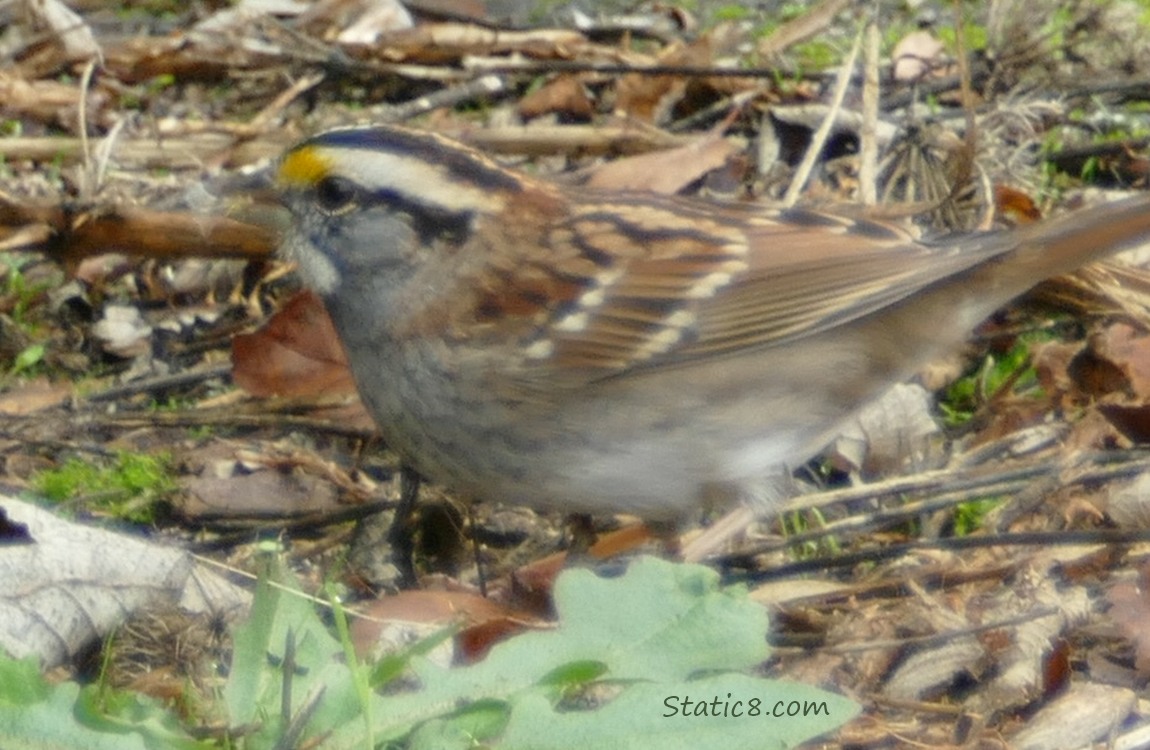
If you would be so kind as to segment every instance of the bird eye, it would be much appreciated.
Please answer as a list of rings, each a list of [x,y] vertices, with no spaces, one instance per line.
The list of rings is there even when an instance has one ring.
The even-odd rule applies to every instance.
[[[318,206],[327,213],[338,214],[351,210],[357,203],[359,189],[354,183],[346,179],[338,177],[324,177],[315,185],[315,196]]]

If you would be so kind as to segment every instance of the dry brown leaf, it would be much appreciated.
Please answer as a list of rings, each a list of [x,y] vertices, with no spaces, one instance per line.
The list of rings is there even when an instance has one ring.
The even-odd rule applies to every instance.
[[[795,44],[811,38],[828,27],[836,15],[851,6],[851,0],[824,0],[807,9],[803,14],[780,25],[771,34],[760,41],[758,45],[758,53],[768,59],[774,58]]]
[[[347,356],[319,297],[310,292],[302,292],[294,297],[259,330],[251,334],[239,335],[234,338],[232,352],[234,381],[243,389],[256,396],[305,396],[355,393],[355,385],[348,366]]]
[[[661,113],[668,112],[675,99],[682,96],[689,80],[683,76],[661,75],[645,75],[630,73],[621,77],[617,83],[615,111],[622,115],[649,122],[655,122]],[[690,45],[676,44],[669,45],[657,56],[657,64],[665,66],[705,67],[712,63],[713,53],[710,36],[704,35]]]
[[[1006,185],[999,184],[994,187],[995,208],[999,215],[1007,218],[1015,224],[1028,224],[1036,222],[1042,218],[1042,214],[1033,200],[1027,193]]]
[[[1115,323],[1090,339],[1090,349],[1100,360],[1110,363],[1121,375],[1125,382],[1125,388],[1120,388],[1120,383],[1116,380],[1110,381],[1111,391],[1129,390],[1130,394],[1140,401],[1144,402],[1150,399],[1150,337],[1127,323]]]
[[[1070,433],[1061,439],[1062,449],[1065,455],[1073,455],[1080,452],[1112,449],[1118,447],[1129,447],[1130,442],[1123,434],[1123,430],[1119,425],[1120,417],[1110,415],[1111,408],[1104,405],[1099,405],[1087,411],[1081,418],[1074,421]],[[1143,419],[1150,420],[1150,410],[1138,409],[1147,413]],[[1117,411],[1131,411],[1119,406],[1114,406]],[[1147,421],[1145,429],[1150,429],[1150,421]]]
[[[444,665],[451,663],[471,663],[482,658],[495,643],[538,623],[533,616],[508,608],[477,594],[462,591],[426,590],[404,592],[376,600],[367,609],[366,616],[355,620],[350,627],[352,642],[360,656],[390,652],[407,644],[414,637],[424,637],[451,625],[462,626],[455,637],[454,654],[449,654],[446,648],[437,657]]]
[[[1150,405],[1098,404],[1098,410],[1123,436],[1136,443],[1144,443],[1150,440]]]
[[[296,515],[330,513],[340,509],[335,487],[319,477],[297,473],[288,473],[270,470],[261,470],[250,473],[239,473],[229,477],[190,477],[181,480],[182,496],[178,501],[178,509],[183,516],[196,519],[261,518],[288,518]]]
[[[72,394],[72,387],[64,383],[54,384],[46,378],[41,377],[16,386],[0,394],[0,414],[17,415],[25,415],[63,404]]]
[[[608,189],[649,191],[665,194],[675,194],[702,178],[709,172],[723,166],[729,158],[738,152],[739,148],[723,138],[721,133],[712,132],[687,145],[672,149],[617,159],[599,166],[592,174],[587,182],[589,186]]]
[[[456,61],[465,56],[519,53],[535,59],[569,59],[587,44],[586,37],[579,32],[566,29],[545,29],[518,31],[508,31],[461,23],[427,23],[412,28],[391,33],[377,45],[359,48],[361,52],[374,58],[394,62],[446,63]]]
[[[1069,372],[1071,363],[1083,350],[1082,343],[1041,342],[1031,348],[1031,360],[1035,369],[1037,378],[1046,395],[1057,405],[1068,406],[1081,400],[1084,395]]]
[[[544,617],[551,610],[551,596],[554,583],[559,574],[564,570],[568,562],[568,552],[558,552],[529,563],[515,570],[512,575],[512,592],[511,599],[516,606]],[[626,554],[634,554],[637,549],[655,539],[654,533],[642,523],[629,525],[617,530],[600,535],[586,551],[586,556],[593,560],[602,560]]]
[[[5,118],[25,117],[60,126],[75,120],[80,100],[80,92],[77,85],[68,85],[56,81],[44,80],[29,81],[17,76],[0,72],[0,99]],[[91,95],[92,99],[88,106],[101,110],[106,106],[108,98],[104,91],[94,90]]]
[[[185,492],[176,498],[178,510],[187,517],[218,519],[289,518],[309,514],[331,513],[347,508],[346,502],[371,498],[378,485],[361,473],[351,473],[338,463],[320,457],[314,452],[291,446],[251,446],[220,439],[214,439],[202,445],[181,453],[181,462],[189,476],[180,479]]]
[[[1138,572],[1138,578],[1133,581],[1122,581],[1111,586],[1106,595],[1106,599],[1110,606],[1107,615],[1133,645],[1135,650],[1135,668],[1143,678],[1150,676],[1150,628],[1146,627],[1150,620],[1150,564],[1144,563]]]
[[[520,115],[527,120],[547,114],[556,113],[583,120],[590,118],[594,113],[594,106],[584,86],[575,75],[561,75],[521,99],[518,106]]]

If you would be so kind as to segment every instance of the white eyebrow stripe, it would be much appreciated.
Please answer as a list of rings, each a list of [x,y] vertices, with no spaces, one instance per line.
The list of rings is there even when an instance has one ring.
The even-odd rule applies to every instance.
[[[345,147],[332,150],[330,157],[334,166],[332,173],[345,176],[371,192],[391,191],[424,206],[440,208],[449,213],[480,212],[497,212],[504,208],[504,199],[498,191],[489,190],[451,175],[446,167],[413,156],[378,150]]]

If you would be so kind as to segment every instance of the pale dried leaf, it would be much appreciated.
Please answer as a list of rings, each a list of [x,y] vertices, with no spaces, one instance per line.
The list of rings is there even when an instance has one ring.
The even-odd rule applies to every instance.
[[[137,308],[131,306],[109,305],[104,308],[104,317],[92,327],[92,334],[100,340],[105,350],[118,356],[130,358],[150,352],[152,328],[145,320]]]
[[[1010,739],[1010,746],[1018,750],[1061,750],[1080,747],[1104,739],[1114,731],[1136,706],[1137,696],[1133,690],[1094,683],[1072,685],[1069,691],[1049,703],[1036,713],[1023,729]]]
[[[765,605],[780,606],[812,598],[846,598],[860,588],[857,584],[828,580],[804,578],[774,580],[757,586],[750,592],[749,597],[754,601]]]
[[[1044,665],[1056,642],[1067,630],[1084,622],[1093,610],[1093,601],[1082,587],[1059,588],[1053,578],[1033,568],[1011,587],[1001,592],[990,608],[984,611],[980,619],[984,622],[1015,621],[1029,613],[1035,613],[1035,617],[1003,630],[1010,640],[1006,647],[995,651],[996,676],[968,702],[967,707],[974,711],[999,711],[1020,708],[1041,696],[1044,690]]]
[[[889,390],[879,399],[869,404],[855,417],[845,425],[839,438],[833,443],[830,453],[843,468],[877,474],[895,473],[905,469],[909,466],[919,468],[929,465],[941,432],[933,416],[933,396],[921,386],[916,384],[898,384]]]
[[[209,612],[231,621],[240,619],[247,611],[251,603],[251,595],[247,590],[232,583],[222,576],[200,564],[195,564],[187,580],[176,606],[186,612],[195,613]]]
[[[944,60],[944,45],[929,30],[917,30],[903,37],[895,46],[891,54],[893,62],[893,78],[898,81],[914,81],[931,72]]]
[[[217,41],[224,36],[232,34],[243,34],[252,30],[254,20],[267,17],[296,18],[315,6],[302,0],[240,0],[240,2],[226,6],[198,22],[193,29],[193,36],[198,39],[208,40],[214,35]]]
[[[1109,484],[1106,488],[1105,510],[1111,521],[1121,528],[1130,528],[1145,529],[1150,528],[1150,474],[1141,474],[1131,480],[1122,482],[1118,481]]]
[[[372,45],[379,41],[382,36],[390,32],[413,27],[413,19],[404,6],[396,0],[366,0],[356,19],[337,35],[337,42],[344,44]]]
[[[965,635],[913,654],[901,663],[884,686],[883,693],[886,697],[897,700],[919,700],[935,696],[949,686],[961,675],[976,676],[984,668],[987,654],[979,640],[972,635]]]
[[[184,551],[61,520],[33,505],[0,495],[0,504],[12,521],[26,525],[34,543],[0,546],[0,649],[17,658],[35,654],[45,667],[58,665],[77,655],[89,641],[106,635],[130,613],[153,602],[178,600],[194,564],[191,556]]]
[[[101,57],[101,50],[89,26],[82,18],[59,0],[31,0],[24,5],[38,23],[50,30],[52,34],[63,46],[66,56],[70,59],[83,59]]]

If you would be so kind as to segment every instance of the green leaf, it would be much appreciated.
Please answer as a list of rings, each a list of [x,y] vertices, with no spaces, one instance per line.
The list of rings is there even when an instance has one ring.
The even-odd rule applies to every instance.
[[[73,457],[59,467],[34,474],[32,481],[37,490],[52,500],[62,501],[84,496],[92,498],[92,505],[131,521],[149,523],[154,515],[153,502],[174,490],[176,485],[171,466],[171,457],[167,454],[146,455],[122,451],[117,453],[112,461],[88,461]]]
[[[633,563],[625,575],[614,579],[601,578],[586,570],[568,570],[557,581],[554,594],[560,627],[552,631],[527,633],[495,646],[484,661],[461,669],[443,669],[421,659],[413,659],[412,666],[426,689],[415,695],[395,695],[391,701],[400,712],[431,717],[468,700],[509,697],[537,685],[561,667],[576,662],[601,662],[613,680],[680,680],[703,670],[747,669],[762,662],[769,655],[766,641],[767,617],[763,608],[747,599],[743,590],[721,590],[717,573],[703,566],[674,564],[646,556]]]
[[[93,750],[202,750],[211,746],[188,737],[172,714],[157,702],[147,697],[123,691],[107,691],[102,694],[97,686],[80,687],[75,681],[51,685],[40,675],[35,659],[13,660],[0,655],[0,746],[6,750],[73,750],[78,747]],[[14,690],[22,681],[22,690]]]
[[[90,750],[148,750],[140,736],[127,736],[96,731],[77,722],[72,715],[81,687],[75,682],[65,682],[54,687],[47,699],[24,705],[0,702],[0,746],[8,750],[73,750],[81,747]]]
[[[604,675],[607,671],[607,667],[602,661],[576,661],[562,665],[541,678],[540,685],[574,686],[581,685],[592,681]]]
[[[200,750],[211,746],[207,743],[191,739],[180,725],[176,717],[152,698],[138,693],[118,690],[103,690],[97,685],[89,685],[82,688],[76,701],[74,712],[76,719],[92,729],[122,738],[126,736],[137,735],[143,740],[144,746],[152,750]]]
[[[408,668],[413,657],[420,656],[426,656],[443,643],[451,639],[459,632],[460,628],[459,624],[450,624],[400,649],[394,653],[383,655],[372,668],[369,681],[372,687],[377,688],[383,687],[402,676]]]
[[[409,750],[468,750],[476,747],[478,739],[496,737],[507,724],[508,713],[507,708],[501,701],[480,701],[445,719],[438,719],[426,722],[413,732],[408,745]]]
[[[43,680],[36,658],[32,657],[16,660],[0,656],[0,706],[24,706],[43,701],[51,695],[51,687]]]
[[[258,723],[262,728],[244,740],[247,750],[274,746],[291,719],[322,690],[319,704],[308,720],[303,739],[317,738],[354,721],[361,735],[364,728],[358,720],[362,712],[351,670],[345,662],[341,643],[331,636],[317,615],[312,601],[298,593],[273,584],[265,578],[257,586],[250,617],[236,632],[230,678],[224,689],[224,699],[232,724]],[[285,681],[291,685],[290,716],[284,718],[280,713]],[[285,676],[289,640],[295,645],[289,673]]]
[[[452,714],[473,701],[504,701],[508,710],[514,701],[528,695],[546,696],[549,701],[558,701],[564,692],[562,682],[584,670],[588,678],[601,676],[613,680],[678,681],[700,672],[752,668],[765,660],[769,652],[765,639],[767,620],[764,608],[748,600],[743,589],[720,589],[718,574],[702,566],[672,564],[655,558],[639,558],[621,578],[601,578],[586,570],[565,571],[554,586],[560,627],[552,631],[527,633],[495,646],[483,662],[462,668],[445,669],[418,657],[410,662],[424,689],[416,693],[389,696],[386,712],[421,722]]]
[[[36,365],[43,361],[46,351],[45,345],[41,343],[36,343],[28,346],[18,353],[14,360],[12,368],[12,374],[18,374],[28,371]]]
[[[657,747],[661,750],[690,750],[707,747],[720,747],[726,750],[765,750],[791,747],[839,727],[859,712],[859,707],[847,699],[804,684],[760,679],[740,674],[725,674],[696,680],[668,683],[638,683],[627,687],[612,702],[592,712],[559,712],[540,696],[528,696],[515,703],[509,724],[497,746],[503,750],[566,750],[595,747],[599,750],[638,750]]]
[[[269,748],[279,741],[307,698],[323,691],[314,713],[307,718],[301,740],[321,742],[325,750],[372,747],[394,739],[415,750],[469,748],[481,745],[516,747],[651,747],[651,736],[681,735],[690,739],[666,747],[688,747],[733,733],[738,742],[755,731],[761,745],[763,729],[787,745],[796,737],[810,737],[839,725],[856,709],[845,699],[806,687],[723,673],[756,668],[767,656],[765,611],[740,588],[721,588],[717,574],[706,568],[642,557],[619,578],[602,578],[582,569],[564,572],[554,588],[559,624],[553,631],[527,633],[493,647],[484,662],[460,668],[439,667],[409,648],[408,664],[422,688],[407,693],[356,695],[354,665],[349,666],[342,646],[319,620],[310,601],[264,582],[258,587],[250,619],[237,631],[231,677],[224,693],[233,724],[257,723],[259,729],[243,738],[243,750]],[[697,724],[695,716],[664,718],[668,695],[709,695],[721,690],[752,700],[820,700],[828,706],[817,718],[784,717],[788,729],[739,716]],[[605,690],[617,698],[596,710],[558,712],[568,697],[600,696]],[[289,640],[296,644],[291,671],[291,716],[279,716]],[[724,740],[718,746],[739,747]]]

